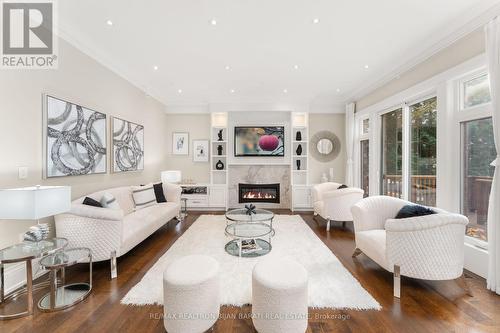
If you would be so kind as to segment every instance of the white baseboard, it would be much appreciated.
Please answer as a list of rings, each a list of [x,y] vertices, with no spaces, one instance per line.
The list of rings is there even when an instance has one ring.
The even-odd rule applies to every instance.
[[[5,282],[4,293],[7,294],[19,288],[24,286],[26,283],[26,267],[24,262],[10,265],[5,268],[5,273],[4,279]],[[33,280],[49,272],[42,270],[38,269],[39,265],[37,260],[32,260],[33,272]]]
[[[484,278],[487,278],[488,272],[488,252],[485,250],[470,244],[465,243],[464,254],[464,268]]]

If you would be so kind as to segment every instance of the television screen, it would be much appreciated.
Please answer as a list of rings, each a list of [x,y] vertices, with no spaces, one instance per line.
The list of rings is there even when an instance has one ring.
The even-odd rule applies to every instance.
[[[235,127],[234,144],[234,150],[235,156],[278,156],[283,157],[285,149],[284,142],[284,126],[275,126],[273,127]]]

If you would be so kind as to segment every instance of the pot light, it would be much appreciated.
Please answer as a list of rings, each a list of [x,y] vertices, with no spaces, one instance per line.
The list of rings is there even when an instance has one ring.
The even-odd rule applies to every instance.
[[[340,87],[339,89],[338,87],[336,90],[337,93],[340,93],[341,91]]]
[[[211,25],[216,26],[217,25],[217,21],[215,19],[211,19],[210,22]]]
[[[177,90],[178,94],[182,94],[183,90],[182,92],[182,89],[179,89]]]
[[[153,68],[155,71],[159,69],[158,66],[155,65]]]
[[[296,71],[297,69],[298,71],[299,67],[298,65],[294,65],[293,67]]]
[[[110,20],[107,20],[106,23],[108,26],[112,26],[113,24],[114,23]]]
[[[312,20],[313,24],[317,24],[321,21],[320,20],[319,18],[315,18]]]
[[[232,89],[230,91],[231,94],[235,93],[235,91],[236,90]]]
[[[287,89],[283,89],[283,93],[286,93],[284,94],[288,93],[288,90]]]
[[[225,70],[229,70],[232,68],[228,65],[226,65],[225,68]]]
[[[364,68],[367,69],[369,68],[369,65],[365,64],[367,65],[364,65]]]

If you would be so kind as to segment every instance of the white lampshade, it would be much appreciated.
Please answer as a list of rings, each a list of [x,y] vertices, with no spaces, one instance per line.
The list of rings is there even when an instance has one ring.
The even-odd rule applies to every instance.
[[[0,190],[0,219],[38,220],[42,218],[69,211],[71,207],[71,188],[68,186],[37,186],[31,187]]]
[[[181,182],[182,176],[182,174],[180,170],[169,170],[161,172],[161,178],[162,182],[171,183],[177,183]]]

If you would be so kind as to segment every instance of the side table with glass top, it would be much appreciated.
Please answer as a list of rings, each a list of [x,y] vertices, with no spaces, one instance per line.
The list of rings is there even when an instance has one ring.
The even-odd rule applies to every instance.
[[[4,305],[5,302],[12,300],[25,293],[27,294],[27,302],[26,311],[9,314],[0,313],[0,320],[19,318],[33,314],[33,290],[38,288],[47,286],[47,281],[34,285],[33,282],[33,275],[32,260],[42,257],[49,254],[55,253],[63,249],[67,246],[68,242],[65,238],[53,238],[43,240],[39,242],[23,242],[0,250],[0,305]],[[5,275],[4,264],[20,263],[25,262],[26,272],[26,285],[27,286],[5,295]]]
[[[234,256],[243,257],[255,257],[264,255],[270,252],[272,248],[271,239],[275,233],[273,226],[274,213],[270,211],[262,209],[257,209],[251,214],[246,214],[247,209],[234,209],[229,211],[225,214],[226,218],[226,223],[225,234],[233,239],[225,245],[226,252]],[[257,249],[244,251],[243,246],[243,241],[254,241]]]
[[[41,298],[38,304],[38,308],[44,312],[49,312],[61,310],[68,308],[84,300],[90,293],[92,289],[92,254],[90,249],[86,248],[74,248],[63,250],[53,254],[43,257],[40,261],[40,265],[45,269],[50,271],[50,292]],[[66,284],[65,279],[65,268],[81,262],[88,262],[89,266],[89,283],[82,282]],[[61,285],[57,287],[57,272],[61,271]]]

